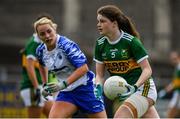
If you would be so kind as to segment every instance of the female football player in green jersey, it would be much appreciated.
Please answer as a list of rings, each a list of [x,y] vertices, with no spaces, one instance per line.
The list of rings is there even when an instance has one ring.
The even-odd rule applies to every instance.
[[[41,76],[39,70],[39,63],[36,58],[35,53],[37,47],[40,43],[40,39],[37,36],[37,34],[32,34],[34,35],[30,38],[29,38],[27,43],[24,49],[21,53],[22,55],[22,74],[23,78],[21,81],[20,86],[21,90],[20,93],[24,103],[25,107],[27,107],[27,113],[29,118],[37,118],[41,117],[41,113],[43,113],[48,118],[49,112],[53,103],[52,101],[47,101],[43,100],[43,97],[41,93],[42,87],[42,83]]]
[[[107,5],[100,7],[97,11],[97,22],[98,20],[97,27],[99,32],[102,36],[96,41],[95,54],[94,59],[96,62],[96,82],[97,90],[101,91],[101,86],[104,80],[105,68],[109,72],[111,76],[117,75],[123,77],[128,83],[127,87],[131,91],[123,95],[123,94],[118,97],[120,100],[124,100],[123,104],[118,108],[113,118],[126,118],[124,117],[133,118],[143,117],[150,118],[158,118],[159,116],[154,106],[157,98],[157,94],[155,85],[151,76],[152,72],[148,59],[148,56],[145,49],[139,39],[139,35],[132,23],[130,19],[125,15],[122,12],[119,8],[113,5]],[[98,97],[100,93],[96,93]]]
[[[158,94],[159,98],[163,98],[166,94],[172,92],[173,90],[173,96],[169,104],[168,109],[167,118],[179,118],[180,116],[180,54],[176,51],[172,51],[170,54],[170,59],[173,65],[175,65],[175,69],[172,82],[168,85],[164,88],[166,89],[161,90]]]

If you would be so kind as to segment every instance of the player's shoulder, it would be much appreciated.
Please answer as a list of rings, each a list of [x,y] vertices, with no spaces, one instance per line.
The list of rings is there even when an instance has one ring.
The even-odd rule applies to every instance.
[[[134,41],[132,40],[137,38],[132,35],[128,33],[124,32],[123,31],[122,38],[122,39],[126,41],[130,42]]]
[[[27,47],[32,44],[33,44],[34,40],[33,41],[34,37],[35,36],[32,36],[28,38],[25,46]]]
[[[41,42],[38,38],[33,35],[29,38],[28,39],[28,40],[26,44],[26,47],[31,47],[39,45]]]
[[[43,43],[42,43],[37,47],[36,52],[38,54],[42,52],[43,52],[43,50],[47,49],[45,48],[45,44]]]
[[[70,43],[74,42],[65,36],[58,36],[58,40],[57,44],[60,45],[61,45],[64,46],[62,45],[69,43]]]
[[[101,45],[104,44],[107,39],[107,37],[105,36],[102,36],[98,37],[96,41],[97,43],[97,45]]]
[[[76,46],[78,45],[73,41],[65,36],[58,36],[58,39],[57,44],[58,48],[65,50]]]

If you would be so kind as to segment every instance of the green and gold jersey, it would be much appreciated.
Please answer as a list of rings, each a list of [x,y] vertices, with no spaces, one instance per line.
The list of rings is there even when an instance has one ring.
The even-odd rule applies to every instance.
[[[107,70],[110,74],[111,76],[116,75],[123,76],[121,77],[125,78],[128,83],[132,85],[133,84],[135,84],[141,74],[142,71],[139,64],[138,63],[147,58],[148,58],[147,52],[146,51],[139,39],[129,34],[122,31],[122,33],[120,37],[117,41],[113,42],[110,42],[108,38],[104,36],[100,38],[96,41],[95,52],[94,60],[98,63],[104,63]]]
[[[23,79],[21,81],[21,89],[30,88],[34,87],[33,86],[30,79],[29,78],[27,72],[27,59],[30,58],[34,59],[35,62],[34,63],[35,70],[39,85],[40,84],[42,84],[42,82],[39,70],[39,64],[36,58],[35,52],[36,54],[36,49],[40,43],[40,41],[36,35],[34,35],[29,39],[28,40],[28,41],[23,52],[22,53],[22,73]]]
[[[179,90],[180,92],[180,65],[179,63],[175,70],[174,75],[173,82],[174,88],[175,90]]]

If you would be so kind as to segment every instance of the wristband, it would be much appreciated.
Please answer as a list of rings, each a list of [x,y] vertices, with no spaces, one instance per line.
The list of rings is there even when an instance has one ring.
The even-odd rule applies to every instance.
[[[136,92],[138,88],[137,85],[134,85],[135,91]]]
[[[67,81],[63,81],[63,83],[66,89],[67,86],[68,87]]]

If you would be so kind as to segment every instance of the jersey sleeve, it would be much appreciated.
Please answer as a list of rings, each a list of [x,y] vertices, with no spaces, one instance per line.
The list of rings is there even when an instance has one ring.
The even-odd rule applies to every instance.
[[[38,45],[34,44],[33,39],[34,39],[33,35],[32,37],[28,39],[29,41],[26,46],[25,49],[25,54],[27,58],[31,58],[35,60],[36,60],[36,56],[35,55],[37,54],[35,54],[37,46]]]
[[[94,57],[93,60],[99,63],[103,63],[102,54],[101,48],[103,43],[104,43],[104,39],[100,40],[102,39],[100,39],[96,40],[96,41],[94,53]]]
[[[133,38],[131,42],[131,50],[134,57],[137,62],[139,63],[143,60],[147,58],[148,58],[147,52],[144,47],[140,40],[136,38]]]
[[[86,57],[83,52],[82,52],[77,44],[69,39],[65,38],[67,37],[62,37],[61,35],[60,39],[61,37],[61,43],[58,43],[59,46],[63,48],[63,50],[67,56],[68,59],[73,65],[74,66],[77,68],[82,66],[83,65],[87,63],[87,61]]]
[[[42,59],[43,55],[43,50],[44,48],[42,43],[41,45],[39,45],[36,49],[36,54],[37,60],[39,61],[39,65],[40,64],[43,66],[45,66],[45,64]]]

